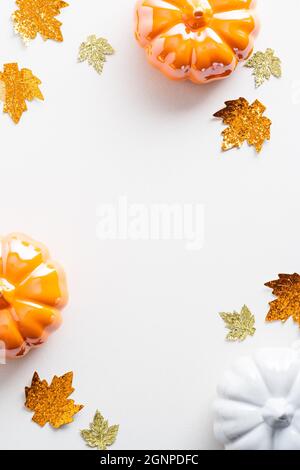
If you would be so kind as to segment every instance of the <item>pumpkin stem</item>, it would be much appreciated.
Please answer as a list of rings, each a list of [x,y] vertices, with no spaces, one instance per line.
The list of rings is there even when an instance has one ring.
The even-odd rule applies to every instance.
[[[281,398],[274,398],[268,400],[264,408],[263,413],[263,418],[266,423],[272,428],[277,429],[284,428],[290,426],[294,416],[294,411],[292,407],[285,399]]]
[[[200,30],[206,26],[209,22],[212,16],[212,10],[207,2],[203,3],[204,4],[199,5],[193,9],[186,11],[183,15],[183,20],[188,30],[196,32]]]

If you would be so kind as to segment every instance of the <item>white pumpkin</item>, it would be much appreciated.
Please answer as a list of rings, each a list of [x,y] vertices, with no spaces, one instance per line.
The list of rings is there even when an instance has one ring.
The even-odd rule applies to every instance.
[[[261,349],[252,356],[240,358],[232,368],[226,372],[217,389],[218,398],[215,403],[215,410],[216,414],[214,428],[216,439],[229,450],[300,450],[300,348],[298,343],[294,348]]]

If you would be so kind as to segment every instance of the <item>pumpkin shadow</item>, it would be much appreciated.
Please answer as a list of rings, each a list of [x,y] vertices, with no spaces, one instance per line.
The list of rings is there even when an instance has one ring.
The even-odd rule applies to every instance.
[[[0,390],[8,382],[15,379],[18,374],[20,369],[24,369],[25,364],[28,363],[33,362],[36,354],[38,353],[38,349],[30,351],[31,352],[25,356],[18,359],[13,359],[7,360],[5,364],[0,364]],[[29,376],[29,381],[31,381],[32,376],[35,370],[33,366],[33,371],[30,377]]]
[[[177,112],[182,112],[202,105],[214,95],[224,80],[213,81],[209,83],[201,85],[194,84],[190,80],[182,81],[174,81],[167,78],[157,69],[148,62],[145,56],[144,51],[140,51],[141,55],[137,53],[132,57],[131,66],[131,71],[133,75],[140,77],[135,83],[135,87],[128,87],[128,91],[134,94],[133,100],[139,99],[147,105],[154,106],[170,113]]]

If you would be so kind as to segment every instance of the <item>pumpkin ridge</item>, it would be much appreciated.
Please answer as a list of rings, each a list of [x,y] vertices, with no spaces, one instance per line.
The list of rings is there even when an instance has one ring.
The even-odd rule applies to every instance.
[[[17,347],[21,349],[25,341],[25,339],[23,335],[21,333],[18,327],[18,319],[13,306],[11,306],[6,309],[2,311],[3,313],[1,313],[1,309],[0,312],[0,319],[1,321],[1,316],[4,312],[7,312],[9,314],[9,318],[10,320],[13,324],[13,328],[15,331],[14,335],[17,331],[17,333],[22,341],[22,344],[21,344]],[[7,328],[10,329],[11,329],[11,325]],[[1,329],[1,325],[0,327]]]
[[[221,4],[219,0],[208,0],[208,1],[211,6],[211,7],[215,14],[224,13],[229,11],[228,8],[230,4],[231,11],[234,12],[241,10],[253,10],[256,6],[257,0],[245,0],[235,0],[235,4],[233,4],[233,2],[229,0],[225,1],[223,1],[223,5]]]
[[[272,391],[270,389],[269,385],[266,380],[264,374],[263,374],[259,364],[259,362],[255,356],[253,359],[253,360],[256,367],[265,386],[270,396],[272,396]]]
[[[41,339],[43,343],[52,331],[56,330],[60,326],[62,319],[61,315],[60,310],[54,307],[43,304],[31,302],[27,300],[17,299],[13,307],[15,311],[15,314],[18,319],[19,329],[20,331],[28,328],[28,324],[29,318],[26,318],[26,314],[22,320],[20,314],[17,310],[21,308],[27,307],[32,309],[32,311],[27,312],[28,317],[30,317],[30,321],[33,327],[32,331],[34,331],[34,327],[41,330],[39,334],[34,340]],[[23,335],[24,339],[28,339],[29,335]]]
[[[261,405],[255,403],[245,398],[241,397],[234,397],[230,398],[226,396],[225,395],[223,399],[225,399],[232,402],[236,402],[241,404],[248,405],[258,408],[262,407],[261,406]]]
[[[136,20],[137,24],[136,35],[137,40],[143,42],[150,43],[157,37],[166,32],[171,28],[182,21],[182,17],[181,12],[179,7],[171,7],[171,4],[169,0],[162,0],[162,2],[157,5],[153,2],[145,0],[139,0],[136,11]],[[145,8],[149,8],[149,19],[152,23],[151,31],[147,32],[147,28],[141,27],[140,29],[140,16],[142,17],[141,11]]]
[[[244,430],[244,431],[239,433],[239,434],[236,438],[232,438],[232,436],[230,436],[228,432],[224,431],[223,431],[227,441],[231,441],[236,442],[240,439],[247,435],[251,432],[256,430],[257,428],[261,426],[265,426],[265,423],[262,417],[262,421],[255,424],[249,428]],[[224,417],[221,418],[224,419]],[[230,419],[227,420],[230,421]]]
[[[229,401],[229,402],[238,403],[243,405],[247,405],[255,408],[259,408],[262,406],[260,405],[255,403],[245,398],[240,397],[230,398],[226,396],[226,398],[224,395],[223,399]]]
[[[57,309],[55,306],[46,304],[47,303],[40,302],[40,301],[38,302],[33,299],[21,297],[16,296],[14,303],[15,302],[22,302],[22,303],[35,308],[41,308],[57,310]]]
[[[289,391],[287,395],[287,400],[290,400],[290,398],[293,392],[295,386],[299,378],[300,372],[299,373],[296,377],[295,377],[293,382],[292,383]],[[300,429],[299,430],[300,432]]]
[[[179,24],[180,24],[181,20],[179,18],[177,21],[173,21],[169,23],[162,27],[161,28],[161,29],[155,32],[155,34],[147,36],[147,40],[151,42],[152,41],[157,38],[163,38],[165,34],[166,34],[175,27]]]
[[[243,370],[243,379],[247,379],[247,370],[249,370],[249,367],[253,367],[252,374],[257,374],[256,379],[257,384],[260,389],[259,399],[256,399],[256,404],[257,402],[258,407],[262,407],[263,403],[269,398],[271,394],[269,388],[268,388],[262,375],[262,373],[255,360],[249,360],[249,356],[245,356],[238,361],[236,363],[232,370],[238,377],[241,373],[241,370]],[[238,398],[239,399],[243,398],[240,395]],[[253,403],[253,397],[251,402],[248,403]]]
[[[197,59],[192,69],[197,74],[205,74],[203,79],[207,81],[211,80],[215,77],[220,77],[220,74],[218,74],[216,69],[214,74],[215,65],[219,63],[219,59],[215,57],[213,60],[214,54],[219,53],[219,49],[218,40],[222,40],[217,34],[217,33],[209,27],[206,27],[205,32],[206,36],[201,44],[196,40],[194,41],[195,45],[195,51]],[[223,64],[223,68],[222,75],[230,74],[231,70],[227,71],[228,67],[235,69],[237,65],[237,60],[235,52],[232,49],[226,42],[222,42],[223,54],[227,53],[227,62]],[[203,49],[205,43],[210,41],[215,47],[215,49],[210,51],[209,59],[211,63],[210,67],[204,65],[205,72],[201,70],[198,61],[202,58],[201,49]],[[200,51],[197,50],[200,49]]]
[[[13,233],[3,238],[3,242],[4,246],[3,250],[4,254],[4,261],[3,277],[9,279],[12,270],[18,270],[18,268],[10,266],[11,262],[10,258],[13,253],[19,259],[19,252],[13,250],[15,249],[14,244],[15,241],[20,242],[23,246],[24,251],[28,248],[34,248],[36,255],[30,259],[26,259],[22,260],[25,265],[30,264],[30,260],[33,263],[35,257],[38,264],[36,267],[40,264],[46,262],[51,258],[49,252],[44,245],[36,242],[22,233]],[[32,273],[35,268],[33,266],[29,266],[24,269],[25,271],[24,276],[19,278],[17,282],[16,279],[9,281],[16,287],[28,276]]]
[[[207,25],[206,31],[207,29],[210,33],[209,37],[213,39],[217,40],[225,44],[231,51],[234,56],[236,56],[236,53],[234,49],[222,36],[222,34],[210,25],[208,27]]]
[[[0,239],[0,341],[4,347],[5,357],[10,358],[23,357],[32,347],[36,347],[45,342],[51,332],[58,328],[61,323],[61,310],[66,305],[68,298],[67,286],[65,274],[59,263],[53,260],[45,246],[20,233],[14,233]]]
[[[42,262],[37,266],[29,273],[27,274],[25,278],[20,281],[17,285],[16,288],[21,287],[28,282],[28,281],[35,273],[37,271],[43,266],[47,265],[48,258],[46,260]]]
[[[59,310],[38,304],[29,303],[18,299],[12,308],[15,319],[18,326],[18,331],[23,338],[23,346],[25,343],[27,347],[34,347],[44,343],[47,339],[52,331],[56,330],[61,325],[61,315]],[[17,310],[25,306],[32,307],[32,312],[27,312],[23,318]]]
[[[25,298],[34,303],[38,303],[40,305],[44,304],[50,308],[61,308],[65,306],[68,300],[68,295],[66,287],[61,287],[66,285],[66,280],[65,275],[59,264],[49,259],[48,262],[41,263],[37,268],[33,270],[26,280],[21,283],[16,289],[16,298]],[[41,290],[44,283],[52,283],[52,287],[48,291],[47,298],[49,295],[48,301],[44,298],[45,292],[36,293],[34,292],[26,292],[26,296],[24,297],[24,290],[32,291],[34,284],[41,282]],[[46,272],[46,274],[43,273],[43,268]],[[40,269],[42,273],[38,273]],[[42,297],[39,297],[41,293]]]
[[[245,31],[242,27],[234,29],[235,33],[234,35],[233,33],[231,39],[228,32],[224,32],[224,27],[222,24],[225,20],[220,20],[214,17],[211,24],[211,28],[214,32],[220,38],[222,42],[226,43],[231,49],[236,57],[240,60],[246,60],[250,55],[253,49],[254,45],[255,23],[253,19],[253,15],[249,14],[248,20],[253,20],[254,28],[250,31]],[[242,37],[248,45],[242,49],[239,47],[234,47],[233,43],[234,39],[236,42],[241,40]],[[233,20],[226,20],[232,22],[232,26],[239,21],[231,19]],[[246,18],[244,22],[246,23]]]
[[[256,433],[260,428],[266,432],[268,440],[268,444],[272,447],[273,438],[274,430],[270,427],[266,425],[263,421],[260,425],[252,429],[247,433],[243,435],[238,437],[226,446],[226,449],[231,450],[235,450],[236,448],[237,447],[233,448],[237,443],[240,447],[246,439],[246,442],[250,436]],[[255,449],[257,450],[267,450],[263,448],[262,448]],[[246,448],[242,447],[242,450],[248,450],[250,449]]]
[[[300,425],[297,424],[297,420],[294,419],[291,424],[291,427],[294,428],[297,433],[300,433]],[[295,419],[299,413],[300,416],[300,414],[299,410],[298,413],[296,410],[295,415]]]

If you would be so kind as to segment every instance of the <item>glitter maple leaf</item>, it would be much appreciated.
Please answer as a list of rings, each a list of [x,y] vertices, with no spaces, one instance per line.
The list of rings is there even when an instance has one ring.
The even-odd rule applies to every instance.
[[[31,70],[25,68],[19,71],[18,64],[14,63],[4,64],[4,71],[0,72],[1,96],[4,102],[4,112],[9,114],[15,123],[18,123],[24,111],[27,110],[26,100],[31,101],[36,98],[43,100],[44,98],[39,88],[41,81],[33,75]]]
[[[214,117],[221,118],[226,125],[230,125],[222,132],[223,140],[222,149],[225,151],[235,147],[240,148],[245,141],[250,145],[254,146],[257,152],[260,152],[265,141],[266,140],[270,140],[270,129],[272,121],[263,115],[266,109],[266,108],[262,103],[256,100],[251,106],[245,98],[238,98],[240,99],[225,102],[226,108],[223,109],[214,114]]]
[[[58,428],[73,421],[73,416],[83,408],[83,405],[75,405],[73,399],[68,399],[69,395],[73,393],[74,389],[72,387],[73,373],[70,372],[60,377],[54,376],[50,385],[49,386],[46,380],[40,380],[39,375],[35,372],[32,380],[31,387],[25,387],[25,393],[26,399],[25,406],[29,409],[35,412],[32,419],[36,423],[43,427],[48,421],[54,428]]]
[[[282,74],[281,64],[281,60],[275,56],[275,51],[269,48],[264,52],[258,51],[249,59],[245,65],[246,67],[253,68],[253,74],[255,78],[255,83],[257,87],[261,86],[265,81],[270,79],[273,74],[276,78],[280,78]]]
[[[92,35],[87,38],[86,42],[82,43],[79,50],[78,61],[80,62],[87,61],[100,75],[103,71],[104,64],[106,61],[106,55],[112,55],[115,51],[105,38],[97,38],[96,35]]]
[[[100,412],[97,410],[94,416],[93,422],[90,425],[90,429],[82,430],[81,435],[86,442],[88,446],[93,448],[95,447],[101,450],[106,450],[109,446],[113,445],[117,437],[119,425],[108,426],[108,421],[104,419]]]
[[[16,0],[16,3],[20,10],[15,11],[12,16],[15,31],[22,37],[25,42],[36,38],[37,34],[40,33],[44,40],[51,39],[55,40],[59,42],[63,41],[63,37],[60,28],[62,24],[55,17],[60,14],[60,10],[68,6],[67,2],[60,0]]]
[[[255,323],[255,317],[251,313],[247,306],[245,304],[242,309],[240,314],[236,312],[230,313],[220,313],[220,316],[223,320],[225,322],[226,328],[230,330],[228,334],[226,339],[230,341],[243,341],[249,336],[253,336],[256,330],[254,327]]]
[[[279,279],[266,283],[265,285],[273,290],[273,294],[278,298],[270,303],[270,309],[265,321],[271,322],[278,320],[283,322],[287,321],[291,316],[294,321],[300,325],[300,275],[296,273],[291,275],[287,274],[279,274]]]

